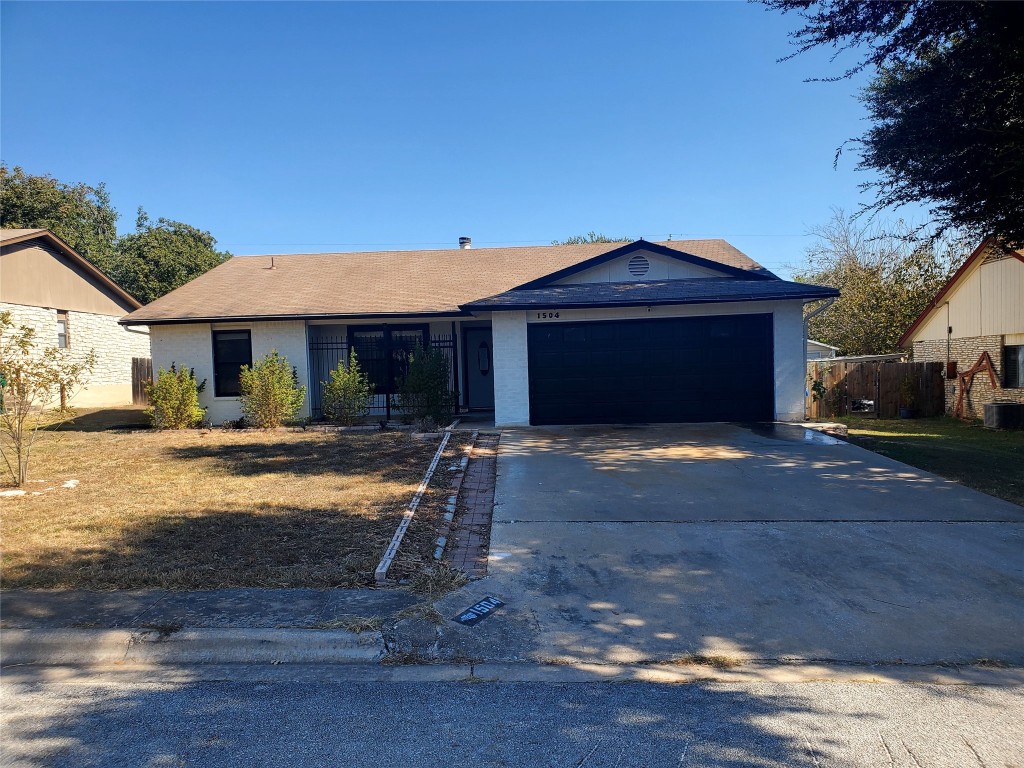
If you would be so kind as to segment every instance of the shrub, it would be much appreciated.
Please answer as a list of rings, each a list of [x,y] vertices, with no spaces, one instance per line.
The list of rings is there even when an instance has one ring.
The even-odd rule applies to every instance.
[[[430,347],[426,348],[418,347],[410,358],[407,374],[400,388],[398,403],[400,408],[422,426],[446,424],[450,422],[455,406],[455,397],[450,388],[450,368],[447,356],[441,351]]]
[[[240,374],[241,398],[241,408],[247,422],[259,428],[274,428],[293,418],[302,406],[305,398],[305,386],[299,386],[296,369],[275,349],[251,366],[242,366]]]
[[[330,380],[324,383],[323,412],[326,417],[345,425],[351,425],[359,418],[367,414],[369,410],[369,403],[373,393],[373,387],[368,377],[359,367],[355,348],[350,351],[348,368],[341,362],[330,373]]]
[[[162,367],[157,373],[156,381],[146,384],[146,393],[149,397],[150,406],[146,410],[146,414],[156,429],[190,429],[200,423],[206,413],[199,405],[199,394],[206,386],[206,379],[197,385],[195,369],[183,369],[179,371],[173,362],[170,371],[165,371]]]

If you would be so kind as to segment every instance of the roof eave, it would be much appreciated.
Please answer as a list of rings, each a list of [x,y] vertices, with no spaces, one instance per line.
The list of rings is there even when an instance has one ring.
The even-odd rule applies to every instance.
[[[154,318],[133,318],[133,313],[122,318],[118,321],[121,326],[133,326],[174,325],[205,323],[234,323],[305,320],[394,320],[453,317],[465,317],[471,313],[460,308],[455,310],[395,313],[317,313],[235,316],[209,316]]]
[[[608,301],[587,302],[581,301],[554,301],[547,303],[512,304],[478,303],[468,303],[461,306],[469,312],[492,311],[512,311],[535,310],[544,308],[561,309],[583,309],[629,307],[642,307],[726,303],[778,301],[813,301],[838,296],[840,292],[834,291],[826,293],[818,293],[759,296],[747,295],[740,295],[728,297],[699,297],[683,299]]]

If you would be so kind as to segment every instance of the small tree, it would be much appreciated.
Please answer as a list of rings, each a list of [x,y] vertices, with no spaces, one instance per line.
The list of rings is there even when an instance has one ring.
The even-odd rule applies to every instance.
[[[440,425],[449,422],[454,410],[455,399],[450,387],[450,367],[446,355],[440,350],[430,347],[424,348],[418,347],[410,358],[408,372],[400,388],[398,402],[401,409],[423,427],[430,425]]]
[[[198,425],[203,419],[205,412],[199,405],[198,395],[205,387],[206,381],[197,384],[193,369],[177,369],[173,362],[169,370],[159,369],[156,381],[149,384],[146,389],[151,405],[146,412],[155,428],[160,429],[187,429]]]
[[[275,349],[251,366],[242,366],[240,373],[241,407],[246,420],[257,427],[266,429],[280,426],[286,421],[292,419],[301,408],[304,401],[306,388],[299,385],[296,369]]]
[[[367,375],[360,369],[354,347],[350,352],[348,368],[341,362],[330,373],[330,380],[325,382],[323,410],[326,417],[345,425],[351,425],[359,418],[368,413],[370,399],[373,393],[373,387]]]
[[[11,312],[0,312],[0,454],[15,485],[20,486],[27,482],[29,462],[33,446],[41,428],[50,427],[66,421],[74,415],[65,403],[84,383],[95,364],[95,355],[92,351],[83,358],[73,359],[67,351],[53,347],[42,348],[36,342],[34,329],[26,326],[15,327]],[[66,407],[46,410],[56,400]]]

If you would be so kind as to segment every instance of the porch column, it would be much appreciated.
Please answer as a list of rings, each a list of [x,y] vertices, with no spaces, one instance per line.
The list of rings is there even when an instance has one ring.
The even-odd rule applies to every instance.
[[[492,337],[495,407],[495,422],[497,426],[525,426],[529,424],[529,388],[527,326],[527,313],[523,311],[493,312],[492,317]]]

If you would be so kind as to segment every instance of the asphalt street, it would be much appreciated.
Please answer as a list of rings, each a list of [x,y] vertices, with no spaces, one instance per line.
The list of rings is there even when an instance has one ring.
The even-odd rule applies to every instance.
[[[47,680],[40,670],[7,670],[3,682],[3,765],[24,767],[207,766],[559,766],[568,768],[718,766],[872,766],[925,768],[979,766],[1024,767],[1024,691],[1021,687],[827,683],[666,685],[634,683],[354,682],[307,669],[297,680],[279,666],[262,681],[250,666],[241,680],[195,680],[83,675]]]

